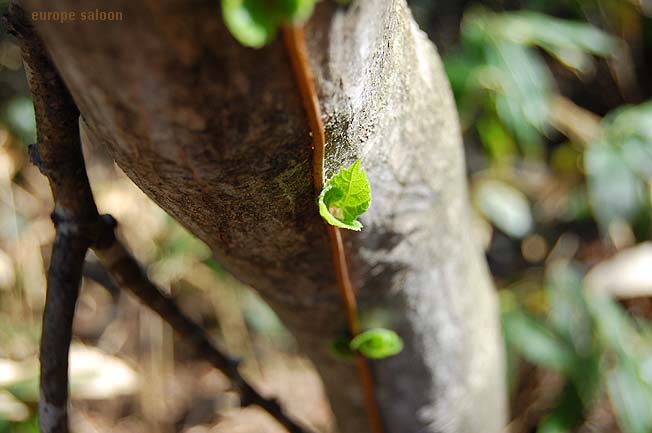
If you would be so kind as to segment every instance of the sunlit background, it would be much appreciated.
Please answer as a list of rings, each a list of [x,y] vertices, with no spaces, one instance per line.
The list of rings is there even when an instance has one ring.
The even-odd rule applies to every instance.
[[[648,0],[495,0],[481,1],[413,0],[413,11],[421,26],[439,46],[456,98],[464,133],[471,195],[477,218],[478,241],[484,245],[500,299],[508,357],[512,416],[509,432],[596,432],[652,433],[652,293],[652,113],[652,2]],[[89,256],[76,316],[71,361],[73,430],[80,432],[134,432],[237,433],[282,432],[278,426],[255,408],[240,410],[226,379],[188,351],[159,318],[113,286],[98,264]],[[254,294],[224,273],[205,247],[156,206],[117,169],[101,148],[86,149],[89,174],[100,211],[115,215],[126,242],[156,282],[178,300],[184,309],[231,352],[246,358],[244,372],[264,390],[277,393],[292,412],[327,432],[333,424],[316,375],[272,312]],[[35,141],[34,119],[18,48],[2,29],[0,33],[0,432],[36,433],[37,349],[47,267],[54,231],[48,215],[53,207],[47,182],[27,160],[26,145]]]

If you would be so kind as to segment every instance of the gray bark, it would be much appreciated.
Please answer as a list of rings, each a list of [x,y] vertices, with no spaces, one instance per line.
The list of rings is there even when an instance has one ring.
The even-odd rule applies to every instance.
[[[121,168],[149,196],[211,247],[217,259],[238,278],[256,289],[278,313],[320,372],[342,433],[368,433],[355,365],[332,358],[328,342],[347,328],[338,295],[325,230],[317,212],[310,171],[311,154],[308,124],[282,42],[278,41],[259,51],[242,48],[224,29],[216,0],[167,1],[91,0],[81,6],[74,0],[57,1],[57,10],[120,10],[125,16],[123,22],[36,22],[54,61],[81,111],[86,138],[107,147]],[[347,233],[346,244],[364,320],[395,329],[406,341],[401,355],[373,363],[377,397],[388,433],[501,432],[506,416],[503,358],[496,301],[481,250],[474,240],[464,174],[462,147],[454,104],[436,51],[414,23],[403,0],[357,1],[350,8],[336,8],[324,2],[305,30],[327,130],[327,174],[361,157],[372,184],[373,204],[362,220],[365,227],[361,233]],[[52,10],[47,0],[26,0],[28,10]]]

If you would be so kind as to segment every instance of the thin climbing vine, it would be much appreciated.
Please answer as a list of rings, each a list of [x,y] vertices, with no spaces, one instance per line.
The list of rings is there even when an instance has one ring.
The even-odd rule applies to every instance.
[[[324,175],[324,165],[326,137],[316,90],[309,66],[308,51],[305,45],[303,25],[311,16],[317,0],[222,0],[222,12],[226,25],[237,40],[247,47],[260,48],[274,40],[276,33],[281,30],[286,48],[309,122],[313,140],[313,181],[315,190],[318,195],[316,202],[320,214],[325,221],[339,290],[345,310],[349,334],[332,345],[335,351],[355,359],[361,383],[367,413],[371,430],[375,433],[384,433],[383,422],[375,396],[373,377],[368,359],[381,359],[398,354],[403,348],[403,341],[394,331],[382,328],[364,329],[360,323],[355,292],[350,277],[342,236],[340,229],[359,231],[364,227],[358,219],[371,205],[371,188],[360,159],[347,168],[341,167],[337,174],[325,182]],[[351,1],[344,0],[337,3],[345,4]]]

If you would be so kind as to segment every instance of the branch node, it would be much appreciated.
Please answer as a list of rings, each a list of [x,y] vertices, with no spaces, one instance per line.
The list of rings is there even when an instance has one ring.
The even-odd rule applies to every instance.
[[[51,174],[52,174],[50,170],[48,170],[41,157],[39,151],[39,147],[37,143],[28,145],[28,153],[30,162],[39,169],[40,172],[47,177],[50,178]]]
[[[89,239],[89,245],[91,240],[93,231],[90,223],[88,222],[80,220],[79,217],[66,209],[55,205],[55,209],[51,214],[51,219],[53,222],[57,233],[66,236],[84,237]]]
[[[93,247],[99,249],[104,249],[108,248],[113,245],[116,240],[115,234],[115,230],[117,226],[117,221],[112,215],[108,214],[102,214],[99,218],[98,224],[97,235],[94,242]]]

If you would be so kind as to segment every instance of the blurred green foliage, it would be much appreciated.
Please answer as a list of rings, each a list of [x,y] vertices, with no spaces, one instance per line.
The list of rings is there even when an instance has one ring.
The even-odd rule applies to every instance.
[[[511,362],[516,352],[531,362],[560,373],[564,379],[563,388],[552,411],[543,419],[538,429],[539,433],[562,432],[570,431],[580,423],[598,401],[602,391],[606,391],[624,432],[631,433],[644,433],[652,431],[652,366],[652,328],[649,323],[631,319],[622,308],[609,298],[587,295],[582,285],[581,273],[574,265],[557,263],[549,268],[545,291],[549,307],[546,317],[536,317],[520,306],[508,291],[502,292],[503,321],[506,343],[512,355]]]
[[[15,423],[11,423],[7,421],[0,420],[0,433],[39,433],[38,422],[37,418],[33,417],[27,421]]]
[[[517,150],[508,148],[502,143],[508,130],[513,137],[509,144],[517,143],[524,157],[543,157],[543,135],[550,133],[550,98],[557,90],[551,73],[538,48],[542,49],[566,66],[579,73],[587,71],[592,63],[591,55],[606,57],[612,54],[618,45],[618,40],[586,23],[566,21],[533,12],[494,13],[477,6],[467,13],[462,24],[462,39],[460,51],[446,59],[446,69],[455,93],[460,103],[461,114],[463,118],[476,114],[476,110],[482,110],[482,126],[478,127],[483,142],[497,158]],[[507,131],[500,130],[496,124],[490,127],[495,117]]]
[[[652,137],[650,133],[652,114],[649,103],[628,107],[616,107],[595,127],[598,133],[590,142],[576,142],[570,133],[567,141],[555,144],[566,131],[554,122],[555,99],[561,95],[550,63],[554,62],[581,77],[593,70],[593,56],[611,59],[623,48],[624,42],[587,23],[563,20],[529,11],[495,13],[480,7],[474,7],[466,14],[462,23],[460,48],[445,59],[446,69],[456,96],[463,125],[469,135],[476,137],[483,144],[489,168],[508,168],[524,161],[554,170],[565,171],[560,178],[573,181],[575,202],[568,200],[568,209],[559,219],[566,220],[586,215],[576,205],[591,204],[587,207],[605,235],[613,222],[627,222],[643,240],[650,234],[650,205],[649,182],[652,177]],[[529,220],[536,219],[527,209],[513,182],[505,182],[505,176],[499,177],[494,183],[477,189],[476,197],[481,211],[498,227],[510,236],[523,237],[528,233]]]
[[[496,11],[477,5],[468,8],[462,20],[459,47],[446,49],[445,65],[458,105],[470,165],[473,199],[479,212],[493,228],[487,252],[500,290],[504,333],[508,352],[510,382],[516,405],[523,394],[521,373],[526,363],[556,375],[558,383],[546,408],[531,425],[518,425],[515,430],[545,433],[576,431],[607,402],[614,414],[618,428],[625,433],[652,433],[652,328],[648,322],[633,317],[615,301],[604,296],[591,295],[583,279],[584,271],[620,250],[649,239],[651,233],[652,151],[652,104],[644,93],[629,97],[617,75],[624,70],[634,76],[647,65],[625,54],[644,44],[650,17],[633,3],[580,1],[525,2],[534,10]],[[622,95],[616,100],[602,99],[600,93]],[[605,30],[624,29],[617,38]],[[564,19],[545,14],[546,9],[561,14]],[[643,26],[626,27],[640,21]],[[517,420],[523,413],[512,414]]]
[[[5,108],[5,112],[3,117],[8,125],[10,125],[12,131],[20,137],[22,142],[27,144],[36,142],[36,127],[34,109],[30,97],[17,97],[11,99],[7,104]]]
[[[652,178],[652,101],[638,106],[620,107],[605,117],[601,123],[602,135],[588,145],[584,157],[584,162],[592,211],[603,232],[608,231],[609,226],[615,222],[624,221],[632,225],[642,238],[648,236],[650,228],[650,182]]]

